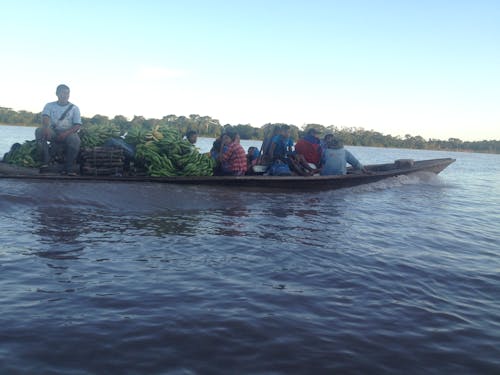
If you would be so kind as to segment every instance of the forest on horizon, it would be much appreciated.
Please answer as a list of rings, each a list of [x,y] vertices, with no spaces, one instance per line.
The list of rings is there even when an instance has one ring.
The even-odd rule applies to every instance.
[[[435,150],[444,150],[474,152],[491,153],[500,154],[500,140],[464,141],[457,138],[451,138],[447,140],[425,139],[419,135],[415,136],[407,134],[403,137],[383,134],[377,131],[354,127],[338,127],[334,125],[326,126],[318,124],[306,124],[301,128],[292,124],[286,124],[290,125],[292,138],[297,141],[309,128],[315,128],[323,134],[332,133],[347,145],[374,147],[384,147]],[[82,125],[90,124],[95,125],[105,125],[112,124],[118,126],[124,134],[131,126],[140,126],[151,130],[154,126],[167,124],[174,127],[183,134],[190,130],[196,130],[200,136],[216,138],[230,127],[240,134],[241,139],[257,139],[262,140],[275,125],[284,125],[268,123],[259,128],[246,124],[233,125],[229,124],[222,125],[219,121],[208,116],[191,115],[187,116],[166,115],[161,119],[147,118],[136,116],[131,120],[119,114],[111,119],[106,116],[96,115],[90,118],[82,117]],[[4,107],[0,107],[0,124],[23,126],[41,126],[41,113],[33,113],[26,111],[17,111]]]

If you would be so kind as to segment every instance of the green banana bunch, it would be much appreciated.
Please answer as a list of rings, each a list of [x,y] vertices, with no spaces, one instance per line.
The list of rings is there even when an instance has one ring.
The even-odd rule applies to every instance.
[[[212,176],[215,165],[213,159],[205,155],[200,154],[189,141],[183,139],[179,132],[173,128],[164,125],[153,127],[153,129],[145,133],[145,139],[150,139],[138,145],[136,151],[136,159],[147,168],[149,175],[154,176]]]
[[[149,175],[154,176],[176,176],[176,170],[172,163],[166,155],[160,154],[158,149],[156,145],[152,142],[137,145],[135,158],[142,163],[147,169]]]
[[[213,174],[213,170],[215,166],[215,162],[212,158],[202,154],[196,152],[191,155],[188,161],[179,172],[179,175],[184,176],[209,176]]]
[[[111,138],[116,138],[121,136],[120,129],[117,125],[111,124],[98,125],[90,124],[86,124],[81,127],[79,135],[81,140],[81,148],[91,148],[101,146],[103,146],[106,141]]]
[[[147,140],[160,141],[164,137],[162,133],[159,130],[159,125],[156,125],[152,130],[147,132],[145,136],[145,137]]]
[[[3,161],[12,164],[25,167],[39,167],[40,163],[37,156],[37,151],[36,140],[26,141],[17,148],[12,148],[4,157]]]
[[[147,134],[148,132],[143,128],[139,126],[132,126],[127,132],[124,139],[126,143],[136,146],[147,141]]]
[[[172,142],[178,142],[182,141],[182,137],[178,131],[174,128],[167,125],[161,125],[158,127],[158,131],[162,133],[163,136],[167,138]]]

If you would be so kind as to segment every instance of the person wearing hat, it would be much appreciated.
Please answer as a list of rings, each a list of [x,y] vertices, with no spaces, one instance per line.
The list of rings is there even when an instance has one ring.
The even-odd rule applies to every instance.
[[[295,146],[295,151],[299,154],[303,155],[306,161],[313,164],[317,167],[319,167],[321,162],[321,154],[322,154],[318,130],[314,128],[310,128],[304,137],[298,140]]]
[[[323,175],[344,175],[347,173],[346,164],[347,162],[356,169],[367,173],[366,169],[352,153],[345,149],[341,140],[336,139],[333,135],[329,134],[325,136],[324,143],[324,148],[322,151],[322,166],[320,174]]]

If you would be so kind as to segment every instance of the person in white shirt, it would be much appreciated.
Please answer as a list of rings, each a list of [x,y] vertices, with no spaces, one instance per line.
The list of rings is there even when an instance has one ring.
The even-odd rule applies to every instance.
[[[64,166],[61,174],[75,175],[75,164],[80,148],[81,141],[78,134],[82,122],[79,108],[75,105],[69,102],[70,90],[68,86],[61,84],[56,88],[57,101],[46,104],[42,112],[42,127],[36,129],[35,136],[42,161],[41,172],[47,169],[50,161],[49,147],[48,142],[61,145],[64,150]]]

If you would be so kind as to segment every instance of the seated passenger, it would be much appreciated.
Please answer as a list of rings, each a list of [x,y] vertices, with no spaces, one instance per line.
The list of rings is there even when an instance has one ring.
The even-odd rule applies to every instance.
[[[76,175],[75,166],[77,157],[79,153],[81,141],[78,132],[82,124],[79,107],[69,102],[70,90],[68,86],[62,84],[57,87],[56,91],[57,101],[46,104],[42,112],[42,127],[36,129],[35,134],[35,138],[37,142],[37,148],[42,161],[41,172],[48,169],[48,165],[51,161],[48,141],[52,145],[56,144],[64,149],[64,166],[61,174]]]
[[[290,137],[290,125],[282,125],[279,129],[276,135],[272,137],[267,153],[267,155],[272,161],[279,160],[283,161],[287,158],[288,154],[292,152],[293,141]]]
[[[223,136],[224,135],[221,135],[214,140],[213,145],[209,153],[210,157],[215,161],[214,174],[215,175],[222,175],[221,163],[220,160],[219,155],[221,147],[223,144],[222,140]],[[227,146],[223,145],[223,151],[227,150]]]
[[[322,158],[322,166],[320,174],[323,175],[345,175],[347,172],[346,167],[346,163],[348,163],[356,169],[367,172],[361,163],[347,150],[343,147],[343,143],[339,140],[331,137],[325,141],[325,149],[323,149]]]
[[[252,166],[256,165],[260,156],[260,152],[258,148],[252,146],[248,148],[247,153],[247,163],[249,170]]]
[[[210,156],[216,161],[220,160],[219,159],[219,155],[220,149],[222,142],[222,135],[221,135],[214,140],[211,150],[209,152]]]
[[[295,146],[295,151],[300,154],[304,156],[305,160],[309,163],[311,163],[318,167],[319,167],[321,160],[321,151],[320,140],[318,137],[318,130],[312,128],[307,131],[306,135],[297,142]]]
[[[291,170],[300,175],[309,176],[314,174],[314,169],[309,166],[309,165],[302,155],[298,154],[294,151],[292,151],[293,141],[290,137],[290,125],[284,125],[280,127],[280,132],[272,138],[272,142],[269,151],[269,156],[274,163],[280,161],[285,163],[289,166]]]
[[[228,131],[227,134],[223,135],[219,153],[219,159],[222,165],[222,175],[229,175],[240,176],[245,175],[247,168],[247,160],[245,152],[239,141],[239,134],[233,131]],[[228,149],[224,149],[226,145]]]
[[[326,149],[326,143],[333,140],[334,139],[334,135],[331,133],[327,134],[326,134],[323,139],[320,140],[320,146],[322,150]],[[322,153],[323,155],[323,152]]]
[[[193,145],[197,142],[197,138],[198,136],[197,131],[193,130],[188,130],[185,136],[185,138]]]
[[[267,165],[271,163],[270,150],[272,140],[275,136],[279,134],[280,130],[280,126],[275,125],[272,129],[266,131],[266,133],[263,140],[261,149],[262,151],[260,158],[258,162],[260,164],[262,164]]]

